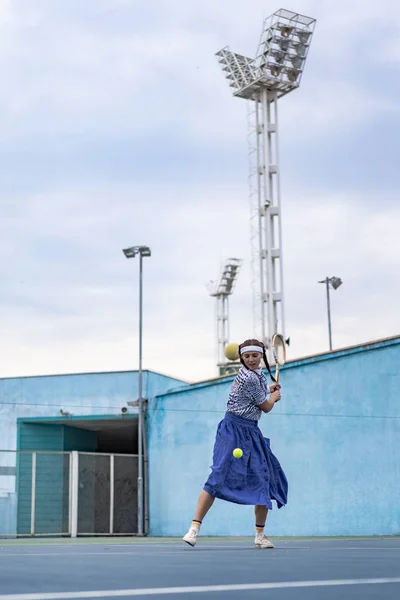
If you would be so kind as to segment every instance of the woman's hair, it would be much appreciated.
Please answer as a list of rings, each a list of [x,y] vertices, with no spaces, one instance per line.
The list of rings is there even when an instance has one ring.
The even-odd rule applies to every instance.
[[[267,369],[271,378],[274,382],[276,381],[272,374],[267,358],[266,353],[265,345],[261,342],[259,340],[253,339],[248,339],[239,345],[239,356],[241,364],[246,367],[245,363],[241,355],[241,349],[247,346],[257,346],[261,348],[262,349],[263,359]]]

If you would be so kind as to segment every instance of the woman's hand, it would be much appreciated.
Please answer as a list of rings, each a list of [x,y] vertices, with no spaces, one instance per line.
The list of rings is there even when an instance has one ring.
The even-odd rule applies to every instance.
[[[272,383],[269,387],[271,393],[275,391],[277,389],[281,389],[281,385],[280,384],[275,382],[276,383]]]
[[[270,397],[269,400],[270,401],[274,403],[279,401],[281,398],[281,394],[279,389],[277,389],[273,392],[272,392]]]

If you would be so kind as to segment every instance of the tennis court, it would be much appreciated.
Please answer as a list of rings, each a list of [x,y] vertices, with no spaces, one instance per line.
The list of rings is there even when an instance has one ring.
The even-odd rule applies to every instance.
[[[275,550],[258,550],[253,548],[250,539],[201,539],[194,549],[177,540],[154,539],[86,540],[11,540],[0,543],[0,600],[54,600],[58,599],[140,597],[202,598],[206,600],[247,598],[254,600],[264,598],[284,600],[298,599],[317,600],[331,600],[340,594],[341,600],[349,600],[357,595],[365,599],[393,600],[400,597],[400,537],[390,538],[335,539],[275,539]]]

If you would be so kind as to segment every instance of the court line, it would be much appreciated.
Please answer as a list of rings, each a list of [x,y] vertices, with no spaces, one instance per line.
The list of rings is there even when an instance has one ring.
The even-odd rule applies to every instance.
[[[29,556],[46,557],[57,557],[72,558],[84,556],[96,556],[109,558],[111,556],[116,557],[125,556],[143,556],[143,553],[131,551],[127,552],[111,552],[107,551],[93,552],[87,552],[65,553],[60,552],[48,553],[4,553],[0,551],[0,557],[25,557]],[[156,556],[175,555],[185,553],[190,554],[190,550],[183,550],[160,552],[153,552],[150,556]]]
[[[110,548],[104,549],[100,549],[96,552],[81,552],[77,551],[65,552],[7,552],[0,551],[0,557],[12,556],[13,557],[39,556],[44,557],[57,557],[61,556],[67,558],[71,557],[90,556],[104,556],[108,557],[113,556],[117,557],[125,555],[130,556],[140,556],[144,557],[173,555],[181,554],[194,555],[195,553],[199,554],[199,550],[204,551],[211,550],[215,553],[221,549],[228,549],[232,551],[239,550],[243,551],[243,547],[222,547],[214,548],[204,547],[194,550],[182,545],[182,546],[173,550],[169,549],[154,549],[150,552],[145,554],[141,550],[137,548],[127,551],[114,551]],[[245,548],[246,551],[257,551],[254,547],[250,546]],[[293,548],[293,550],[303,550],[310,549],[307,547],[303,547],[299,548]]]
[[[400,584],[400,577],[390,578],[352,579],[342,580],[301,581],[287,582],[282,582],[251,584],[236,584],[180,587],[158,588],[127,589],[115,590],[103,590],[80,592],[64,592],[46,593],[12,594],[0,595],[0,600],[73,600],[89,598],[107,598],[128,597],[202,593],[222,592],[245,591],[275,589],[324,587],[343,586],[366,585]]]
[[[0,557],[25,557],[29,556],[40,557],[69,557],[94,556],[105,556],[110,557],[110,555],[115,556],[143,556],[143,553],[137,549],[129,551],[113,551],[109,548],[106,550],[100,550],[97,552],[49,552],[45,553],[41,552],[2,552],[0,548]],[[330,548],[330,550],[347,551],[370,551],[377,553],[384,551],[395,552],[400,552],[400,546],[396,548],[383,547],[360,547],[344,548],[340,547],[334,548]],[[151,554],[152,556],[157,555],[163,556],[168,555],[175,555],[184,553],[189,555],[193,552],[189,549],[179,548],[175,550],[153,551]],[[275,549],[279,554],[281,551],[310,550],[310,547],[279,547]],[[228,548],[231,550],[244,549],[241,547],[234,547],[221,547],[217,548]],[[203,546],[202,550],[207,550]],[[254,549],[250,547],[249,550]]]

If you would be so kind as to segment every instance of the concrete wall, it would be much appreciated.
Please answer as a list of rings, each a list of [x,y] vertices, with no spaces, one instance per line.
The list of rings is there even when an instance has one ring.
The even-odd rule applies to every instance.
[[[121,414],[121,408],[127,405],[127,402],[137,400],[138,390],[138,375],[136,371],[131,372],[97,373],[11,378],[0,379],[0,450],[13,450],[17,448],[17,418],[60,416],[60,409],[67,411],[75,416],[82,415]],[[144,371],[144,393],[148,397],[163,393],[184,383],[179,380],[156,373]]]
[[[400,337],[382,342],[287,364],[281,372],[283,398],[270,414],[262,416],[260,426],[265,436],[271,438],[271,447],[283,466],[289,481],[289,504],[279,511],[275,508],[269,516],[268,527],[270,534],[287,536],[400,534]],[[232,377],[216,383],[193,386],[188,390],[157,397],[150,404],[150,535],[183,535],[191,522],[199,493],[209,473],[217,424],[224,414]],[[206,535],[248,535],[254,533],[253,507],[238,506],[217,500],[203,524],[202,533]]]
[[[6,453],[1,450],[17,450],[17,418],[60,417],[60,409],[70,412],[73,416],[88,415],[121,415],[121,408],[127,406],[127,402],[137,400],[138,390],[138,372],[117,372],[115,373],[97,373],[34,377],[6,378],[0,380],[0,533],[14,533],[16,529],[16,468],[17,454],[13,452]],[[55,439],[49,440],[48,449],[71,450],[92,450],[87,447],[88,433],[80,434],[79,431],[58,425],[58,446]],[[172,387],[184,385],[180,380],[156,373],[144,371],[144,392],[147,397],[167,391]],[[29,472],[31,459],[27,456],[23,459],[26,463],[26,474],[20,484],[25,489],[18,508],[25,514],[20,522],[24,530],[30,528],[30,488],[31,482]],[[34,437],[32,447],[26,438],[23,448],[37,449],[38,438]],[[42,470],[40,476],[45,482],[47,475]],[[138,409],[129,409],[131,413]],[[41,425],[46,428],[54,426]],[[36,423],[33,427],[41,426]],[[41,443],[46,440],[43,436]]]
[[[17,517],[17,493],[12,493],[0,492],[0,538],[4,535],[11,535],[15,534],[16,529]]]
[[[97,444],[97,432],[83,429],[79,429],[75,427],[63,426],[63,450],[67,452],[74,450],[84,452],[95,452]]]
[[[274,510],[269,517],[269,532],[275,535],[363,535],[400,533],[400,337],[378,343],[290,363],[282,370],[283,398],[271,414],[262,416],[261,425],[264,435],[271,439],[272,448],[284,467],[289,480],[289,505],[280,511]],[[199,493],[208,474],[217,424],[223,416],[232,377],[188,387],[178,380],[151,373],[145,375],[145,392],[149,401],[150,535],[182,535],[190,523]],[[0,379],[0,446],[4,449],[17,449],[17,418],[60,416],[60,408],[77,415],[119,414],[128,401],[137,399],[137,374],[127,372],[26,378]],[[203,524],[203,535],[247,535],[253,532],[253,507],[243,507],[217,501]],[[15,477],[8,475],[0,476],[0,535],[15,517]],[[0,453],[0,467],[8,470],[15,467],[15,456]]]

